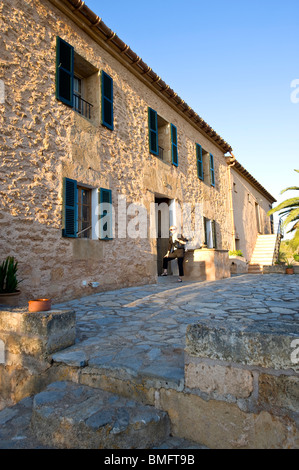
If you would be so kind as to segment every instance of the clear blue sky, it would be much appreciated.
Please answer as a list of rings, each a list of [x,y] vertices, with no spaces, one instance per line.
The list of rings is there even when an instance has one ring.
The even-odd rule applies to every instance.
[[[136,0],[101,2],[94,0],[86,0],[86,4],[168,84],[219,134],[232,146],[234,154],[239,161],[279,202],[295,194],[289,191],[280,197],[280,191],[288,186],[299,185],[299,175],[292,170],[299,169],[299,103],[291,102],[291,82],[299,77],[299,47],[298,34],[299,0],[212,0],[208,2],[204,0],[171,1],[155,0],[148,2]]]

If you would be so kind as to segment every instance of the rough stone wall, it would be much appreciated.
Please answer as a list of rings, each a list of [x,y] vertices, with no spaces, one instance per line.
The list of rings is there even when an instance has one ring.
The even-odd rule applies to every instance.
[[[51,354],[74,344],[76,336],[76,321],[74,311],[67,310],[61,311],[39,312],[35,313],[23,311],[0,310],[0,340],[3,346],[3,356],[0,362],[0,409],[13,405],[25,397],[39,392],[49,383],[57,379],[55,368],[51,368]]]
[[[271,203],[256,189],[237,171],[232,166],[231,170],[232,180],[232,197],[234,213],[234,220],[236,233],[240,237],[239,242],[239,248],[242,252],[244,256],[249,262],[255,246],[258,233],[256,206],[258,203],[260,214],[260,222],[261,234],[271,234],[270,218],[267,214],[271,207]]]
[[[164,405],[171,417],[178,417],[175,426],[176,432],[184,434],[184,437],[196,436],[196,440],[212,448],[294,448],[299,446],[298,412],[299,408],[299,367],[292,360],[292,343],[296,337],[292,323],[272,324],[261,322],[238,325],[221,325],[206,321],[187,327],[185,365],[185,393],[178,397],[172,392],[165,392]],[[175,399],[175,411],[173,406]]]
[[[34,297],[51,297],[54,301],[76,297],[100,290],[155,281],[157,269],[156,260],[156,239],[115,238],[111,241],[65,239],[61,237],[62,219],[62,191],[63,177],[68,177],[95,188],[103,187],[112,190],[113,204],[117,203],[119,196],[125,196],[128,203],[143,203],[149,212],[150,203],[154,202],[156,193],[180,202],[203,203],[203,215],[217,221],[219,248],[226,249],[230,248],[232,231],[229,210],[227,167],[221,151],[206,137],[199,132],[114,58],[46,0],[14,0],[0,4],[2,23],[0,37],[0,80],[4,81],[5,99],[0,107],[2,157],[0,163],[0,228],[1,232],[0,249],[1,259],[13,254],[19,262],[22,294],[22,302]],[[104,70],[114,79],[114,132],[103,127],[98,116],[90,122],[55,98],[56,38],[57,34],[75,47],[75,51],[99,71]],[[178,168],[160,161],[148,152],[148,106],[152,107],[166,120],[177,126],[179,163]],[[195,145],[196,141],[214,155],[216,188],[197,179]],[[82,287],[82,280],[99,282],[99,289],[92,289]],[[95,111],[99,113],[99,102],[95,102]],[[116,235],[118,230],[116,209]]]

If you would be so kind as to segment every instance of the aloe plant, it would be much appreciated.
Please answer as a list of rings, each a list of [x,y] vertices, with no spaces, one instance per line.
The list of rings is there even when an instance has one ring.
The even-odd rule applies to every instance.
[[[17,278],[18,264],[14,257],[7,257],[5,261],[0,265],[0,293],[11,293],[16,292],[19,282]]]

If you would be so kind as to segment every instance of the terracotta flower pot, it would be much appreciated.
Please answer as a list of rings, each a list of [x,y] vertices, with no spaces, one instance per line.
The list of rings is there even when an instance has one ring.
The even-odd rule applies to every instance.
[[[20,292],[18,289],[18,291],[11,293],[1,293],[0,296],[0,304],[9,306],[14,307],[18,306]]]
[[[49,299],[35,299],[37,300],[32,300],[28,302],[29,306],[29,312],[34,312],[47,311],[51,310],[51,300]]]
[[[292,268],[286,268],[286,274],[294,274],[294,269]]]

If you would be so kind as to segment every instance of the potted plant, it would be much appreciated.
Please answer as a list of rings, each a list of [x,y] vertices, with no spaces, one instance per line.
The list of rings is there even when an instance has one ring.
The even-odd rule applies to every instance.
[[[286,274],[294,274],[294,269],[293,264],[289,263],[286,265]]]
[[[21,281],[17,280],[18,263],[14,257],[9,256],[4,260],[0,266],[0,304],[15,306],[17,303],[20,290],[18,290],[18,286]]]

